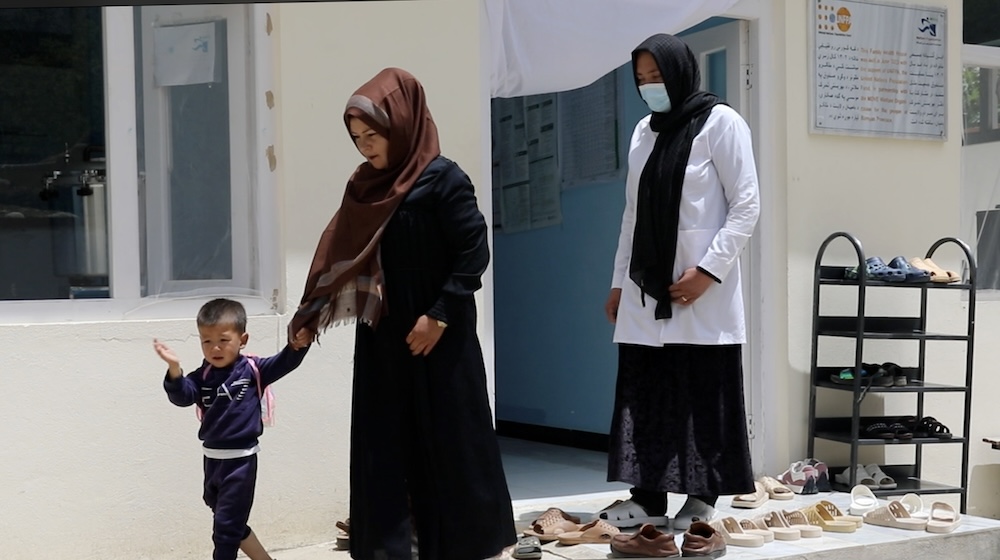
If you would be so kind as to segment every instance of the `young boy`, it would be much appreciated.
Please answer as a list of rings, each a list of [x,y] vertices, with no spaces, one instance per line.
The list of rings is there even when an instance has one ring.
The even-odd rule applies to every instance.
[[[310,340],[297,338],[277,355],[266,358],[247,358],[240,353],[248,341],[246,311],[240,303],[226,299],[214,299],[203,306],[196,317],[204,360],[201,366],[184,377],[178,358],[166,345],[154,339],[154,350],[168,365],[164,386],[170,401],[178,406],[197,405],[203,414],[199,437],[204,443],[204,480],[203,499],[213,512],[214,560],[235,560],[240,548],[252,560],[272,560],[247,524],[253,501],[257,469],[258,438],[263,430],[257,375],[249,360],[253,359],[259,371],[260,391],[298,367],[306,354]]]

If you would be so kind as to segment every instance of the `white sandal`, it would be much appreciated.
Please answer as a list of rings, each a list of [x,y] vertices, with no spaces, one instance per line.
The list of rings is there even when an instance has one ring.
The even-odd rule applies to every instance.
[[[856,465],[855,470],[856,476],[856,484],[863,485],[871,489],[879,489],[879,485],[864,468],[862,465]],[[840,483],[846,485],[850,485],[851,467],[849,467],[840,474],[835,474],[835,480]]]
[[[630,499],[611,505],[598,513],[598,518],[617,528],[640,526],[647,523],[657,526],[666,526],[668,522],[667,516],[649,516],[645,510],[639,505]]]
[[[871,464],[864,467],[864,471],[875,481],[878,486],[878,489],[897,489],[897,482],[890,476],[884,473],[877,464]]]
[[[863,515],[879,506],[879,502],[876,496],[868,486],[858,484],[851,489],[851,503],[849,507],[849,514],[863,516]]]

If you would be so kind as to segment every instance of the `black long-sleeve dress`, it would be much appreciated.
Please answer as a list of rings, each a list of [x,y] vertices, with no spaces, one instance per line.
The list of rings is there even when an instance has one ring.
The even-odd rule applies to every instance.
[[[473,297],[489,260],[486,223],[476,204],[473,187],[467,175],[452,161],[439,157],[429,165],[390,220],[380,242],[387,310],[375,330],[359,322],[356,339],[351,444],[351,557],[360,560],[380,559],[407,560],[411,557],[411,512],[419,543],[419,556],[427,560],[475,560],[491,557],[515,542],[512,509],[488,402],[484,362],[476,331],[476,309]],[[425,357],[413,357],[405,340],[419,316],[426,314],[448,324],[434,349]]]

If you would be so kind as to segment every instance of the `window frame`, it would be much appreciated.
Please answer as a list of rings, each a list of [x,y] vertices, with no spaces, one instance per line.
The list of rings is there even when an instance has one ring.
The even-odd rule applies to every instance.
[[[106,171],[110,298],[96,299],[21,300],[0,301],[0,324],[50,323],[190,317],[196,311],[208,293],[199,296],[170,294],[142,296],[142,252],[140,244],[145,235],[140,226],[140,203],[136,123],[135,28],[133,6],[110,6],[102,8],[107,167]],[[246,34],[248,39],[247,114],[250,137],[247,151],[251,200],[243,211],[257,237],[256,248],[250,249],[249,278],[255,278],[258,287],[253,296],[247,287],[230,286],[211,290],[212,294],[224,294],[243,303],[250,315],[272,315],[284,311],[280,295],[284,271],[281,249],[278,210],[281,206],[276,175],[269,160],[275,142],[276,112],[265,103],[265,97],[275,89],[273,62],[274,45],[270,32],[269,6],[264,4],[247,5]]]

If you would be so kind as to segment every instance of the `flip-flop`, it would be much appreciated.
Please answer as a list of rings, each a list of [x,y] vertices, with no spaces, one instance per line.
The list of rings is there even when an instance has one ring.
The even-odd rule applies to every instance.
[[[931,507],[927,524],[926,531],[934,533],[949,533],[955,530],[959,523],[961,518],[960,514],[949,504],[942,502],[934,502]]]
[[[731,506],[735,508],[746,508],[751,509],[759,507],[769,500],[769,493],[761,482],[755,481],[754,483],[755,489],[754,493],[735,496],[733,497]]]
[[[558,542],[562,545],[591,544],[608,544],[614,535],[619,534],[620,530],[616,527],[611,525],[603,519],[596,519],[584,525],[577,531],[568,532],[558,535]]]
[[[870,487],[862,484],[858,484],[851,489],[851,502],[848,510],[851,515],[861,516],[879,506],[879,502],[877,498]]]
[[[531,536],[519,537],[511,554],[512,558],[520,560],[538,560],[542,558],[542,551],[540,542],[538,538]]]
[[[894,500],[887,505],[880,507],[868,512],[864,516],[864,521],[869,524],[911,530],[924,530],[927,525],[927,519],[917,519],[910,516],[905,506],[898,501]]]
[[[608,524],[620,528],[639,526],[647,523],[656,526],[666,526],[669,519],[665,516],[651,516],[639,505],[630,499],[623,501],[618,501],[605,508],[598,513],[598,519],[604,521]]]

